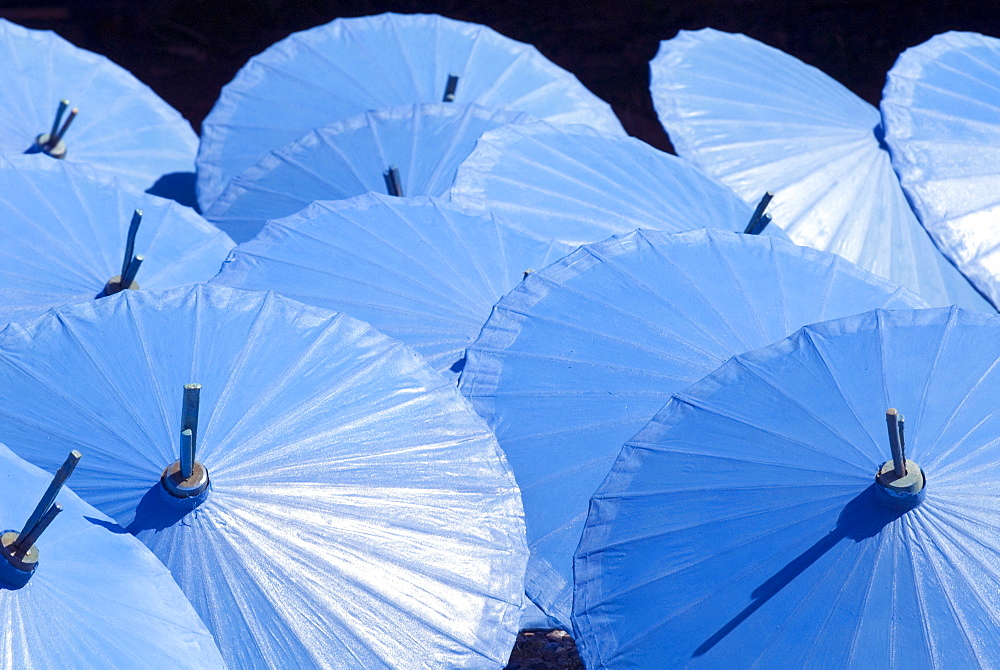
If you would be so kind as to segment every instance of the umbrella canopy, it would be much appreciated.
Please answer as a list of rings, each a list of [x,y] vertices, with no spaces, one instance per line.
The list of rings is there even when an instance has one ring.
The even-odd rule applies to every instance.
[[[103,293],[110,279],[121,276],[126,257],[143,256],[133,279],[142,290],[166,288],[203,281],[215,275],[235,243],[191,210],[176,203],[136,191],[120,179],[108,173],[84,166],[35,156],[10,156],[0,159],[0,221],[0,275],[6,277],[0,295],[0,327],[10,321],[34,317],[53,306],[92,299]],[[140,222],[135,220],[135,210],[141,210]],[[132,233],[133,222],[139,225]]]
[[[674,398],[626,446],[594,498],[576,561],[577,587],[574,616],[587,668],[686,667],[775,667],[900,668],[997,667],[1000,653],[994,642],[1000,618],[999,515],[995,500],[1000,464],[997,457],[1000,319],[956,309],[875,312],[808,327],[779,344],[739,356]],[[905,446],[906,474],[901,480],[887,475],[893,471],[892,442]],[[905,414],[906,436],[897,422]]]
[[[417,349],[435,369],[451,375],[462,368],[465,348],[477,337],[495,302],[521,281],[526,271],[542,268],[573,250],[570,246],[525,234],[489,216],[472,215],[444,201],[429,197],[402,198],[370,193],[347,200],[315,203],[293,216],[271,221],[256,239],[238,246],[212,283],[248,289],[273,290],[305,303],[349,313],[370,323],[381,331]]]
[[[581,248],[550,267],[533,274],[499,302],[477,341],[469,348],[460,388],[494,430],[522,490],[531,555],[525,591],[542,609],[568,626],[572,591],[572,557],[582,531],[589,499],[607,472],[624,442],[648,421],[668,398],[736,354],[776,341],[805,324],[854,313],[864,308],[923,306],[919,298],[832,255],[769,238],[705,229],[672,235],[656,231],[640,231]]]
[[[142,667],[199,668],[225,669],[224,663],[211,635],[167,570],[143,544],[114,525],[110,519],[66,489],[58,490],[57,504],[62,510],[34,542],[35,555],[27,558],[35,567],[27,574],[8,561],[7,539],[10,527],[21,529],[54,478],[13,454],[6,445],[0,444],[0,528],[4,533],[4,549],[0,549],[0,636],[5,652],[0,658],[0,669],[97,667],[129,670]]]
[[[1000,218],[1000,169],[997,161],[1000,150],[1000,105],[996,91],[1000,85],[1000,40],[974,33],[947,32],[903,53],[889,72],[881,106],[893,167],[923,224],[939,247],[995,305],[1000,305],[1000,238],[994,230]]]
[[[511,125],[485,133],[460,167],[449,197],[457,204],[476,211],[494,211],[527,230],[575,244],[595,242],[640,228],[679,232],[705,226],[744,232],[754,210],[729,188],[705,175],[686,161],[660,151],[636,139],[604,135],[581,126],[558,127],[544,122]],[[771,224],[764,229],[765,234],[785,237],[779,227]]]
[[[87,453],[74,476],[75,490],[145,543],[167,565],[215,637],[231,668],[497,668],[505,661],[516,636],[526,556],[522,513],[517,487],[492,434],[447,379],[433,372],[414,351],[349,317],[268,294],[205,285],[154,293],[130,291],[61,309],[0,332],[0,381],[6,390],[0,433],[24,457],[45,467],[54,461],[53,443]]]
[[[732,188],[748,202],[754,202],[765,189],[776,194],[769,210],[795,243],[836,253],[866,269],[914,291],[933,306],[957,305],[993,313],[993,308],[937,249],[915,217],[898,182],[881,138],[881,118],[878,111],[822,72],[782,52],[743,36],[706,29],[693,32],[681,31],[674,39],[662,42],[651,67],[651,90],[657,113],[678,153]]]
[[[315,200],[345,199],[371,191],[403,196],[445,195],[453,184],[458,166],[470,153],[482,133],[510,123],[520,123],[530,118],[523,114],[470,105],[437,103],[366,112],[353,118],[311,131],[297,141],[269,153],[259,162],[232,180],[218,199],[204,211],[204,216],[240,242],[247,241],[259,232],[267,220],[293,214]]]
[[[402,15],[388,13],[376,16],[341,19],[289,36],[249,61],[223,91],[202,126],[202,141],[198,157],[198,198],[203,210],[212,204],[232,178],[261,159],[267,152],[288,144],[313,129],[371,110],[408,104],[445,102],[474,103],[492,108],[519,111],[558,122],[588,124],[607,132],[624,135],[624,130],[609,105],[590,93],[573,75],[547,60],[532,46],[511,40],[484,26],[428,15]]]
[[[0,152],[8,155],[42,150],[35,142],[39,135],[55,135],[70,118],[69,106],[80,111],[62,137],[62,151],[67,162],[82,163],[110,170],[139,190],[151,189],[162,177],[169,175],[156,191],[184,173],[192,174],[199,140],[184,118],[126,70],[102,56],[78,48],[49,31],[29,30],[0,18],[0,60],[5,63],[4,82],[0,90]],[[51,154],[60,154],[54,146],[45,150]]]

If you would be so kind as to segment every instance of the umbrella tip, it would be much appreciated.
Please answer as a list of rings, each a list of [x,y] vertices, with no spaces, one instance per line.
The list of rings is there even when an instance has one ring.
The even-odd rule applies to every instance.
[[[885,462],[876,473],[877,492],[880,502],[894,510],[906,511],[915,507],[923,501],[925,493],[925,476],[918,464],[905,457],[904,417],[893,407],[885,412],[892,459]]]
[[[34,544],[63,508],[55,499],[66,481],[72,473],[82,456],[78,450],[72,450],[52,480],[20,532],[6,531],[0,537],[0,554],[7,561],[0,566],[0,581],[15,587],[23,586],[34,572],[39,560],[39,550]]]
[[[453,102],[455,99],[459,75],[452,73],[449,74],[442,102]]]
[[[79,113],[79,109],[74,107],[64,123],[60,126],[63,115],[69,104],[69,100],[63,99],[59,103],[54,121],[51,130],[47,133],[42,133],[35,138],[35,146],[29,149],[29,153],[36,153],[41,152],[58,159],[65,158],[67,147],[63,139],[70,125]]]
[[[771,222],[772,218],[770,214],[765,214],[765,210],[773,198],[773,192],[768,191],[762,196],[743,233],[756,235],[761,233],[767,226]]]
[[[161,476],[161,483],[165,490],[176,498],[185,499],[198,498],[205,494],[210,484],[209,474],[206,468],[196,460],[197,432],[201,385],[193,383],[185,385],[183,395],[179,459],[165,469]]]
[[[390,196],[403,197],[403,190],[399,171],[397,166],[392,163],[387,170],[382,173],[385,180],[387,191]]]
[[[143,213],[142,209],[135,209],[132,216],[127,234],[122,266],[120,273],[112,277],[106,284],[102,293],[98,297],[110,296],[124,290],[140,290],[139,284],[135,281],[135,277],[144,259],[144,255],[133,255],[136,236],[142,219]]]

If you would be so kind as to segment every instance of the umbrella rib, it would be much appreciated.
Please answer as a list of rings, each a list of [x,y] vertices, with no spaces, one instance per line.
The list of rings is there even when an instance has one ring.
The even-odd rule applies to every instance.
[[[48,219],[60,227],[64,235],[57,235],[47,227],[39,226],[37,222],[38,218],[29,216],[22,207],[15,205],[0,194],[0,201],[7,216],[15,215],[29,224],[49,242],[57,253],[48,252],[41,256],[47,258],[47,262],[62,266],[79,279],[80,284],[85,285],[88,275],[84,272],[82,260],[80,250],[87,249],[74,234],[73,227],[66,226],[60,212],[52,207],[50,198],[40,192],[38,186],[30,180],[22,180],[18,188],[19,192],[32,192],[32,201],[42,206],[49,214]],[[66,242],[77,244],[75,248]],[[95,292],[101,287],[95,287]]]
[[[968,650],[977,658],[981,655],[976,652],[977,647],[973,641],[974,635],[970,634],[967,623],[962,615],[956,608],[954,601],[945,595],[944,600],[951,614],[952,621],[956,623]],[[940,584],[946,584],[945,574],[930,556],[933,551],[940,544],[934,544],[929,552],[924,552],[925,559],[924,564],[934,574],[933,583]],[[935,535],[933,525],[928,523],[923,519],[913,518],[914,526],[924,526],[924,537]],[[927,648],[933,656],[935,644],[931,641]],[[928,632],[928,639],[933,641],[933,637]],[[973,590],[974,597],[978,598],[978,594]],[[925,621],[924,625],[928,627],[929,623]]]
[[[755,429],[762,433],[792,444],[802,447],[806,450],[826,455],[810,442],[799,440],[769,428],[748,422],[747,417],[724,410],[720,407],[711,406],[683,393],[675,393],[671,400],[689,405],[693,408]],[[802,405],[796,402],[796,405],[803,408],[809,416],[826,429],[833,436],[837,437],[842,443],[847,445],[865,461],[865,455],[849,441],[838,431],[832,429],[823,421]],[[839,456],[833,459],[854,468],[861,467],[858,462]],[[648,445],[651,450],[658,451],[663,449],[654,445]],[[743,363],[738,358],[734,358],[735,364]],[[765,380],[760,380],[779,391]]]
[[[673,620],[688,613],[696,607],[727,589],[743,581],[749,573],[755,570],[759,564],[785,553],[786,547],[780,547],[770,556],[754,565],[745,562],[742,572],[730,572],[729,579],[717,581],[707,593],[701,593],[700,597],[684,606],[638,634],[628,643],[617,646],[620,653],[638,645],[643,637],[647,637]],[[779,532],[784,531],[796,525],[828,513],[837,507],[835,505],[818,512],[814,515],[805,519],[798,519],[784,526],[773,528],[760,536],[750,538],[726,549],[726,554],[744,547],[752,542],[756,542],[769,535],[779,537]],[[682,570],[678,569],[641,582],[637,582],[626,588],[604,596],[606,601],[634,591],[660,580],[668,578]],[[688,570],[706,561],[717,557],[717,554],[689,564],[683,570]],[[839,503],[843,503],[843,495],[837,497]]]
[[[722,323],[726,324],[730,331],[746,350],[753,348],[753,344],[740,332],[721,309],[716,305],[716,301],[711,299],[700,286],[698,281],[689,272],[673,259],[668,256],[658,245],[650,243],[650,249],[662,260],[682,276],[700,299],[703,305],[707,307],[718,316]],[[729,352],[732,348],[713,335],[708,336],[719,345],[722,351]],[[688,322],[696,326],[692,319],[685,317]],[[686,311],[677,309],[678,313],[682,314]]]
[[[944,351],[949,344],[952,332],[957,326],[957,320],[958,314],[955,306],[949,310],[948,319],[942,331],[941,336],[937,339],[934,357],[926,374],[923,378],[923,384],[920,396],[916,426],[922,426],[928,401],[928,395],[932,380],[939,369],[939,362]],[[944,431],[955,417],[953,412],[948,421],[932,439],[928,434],[925,438],[934,445],[938,443]],[[895,406],[890,402],[887,406]]]
[[[555,190],[539,188],[544,179],[534,179],[529,186],[520,175],[536,172],[567,183],[579,190],[596,191],[602,196],[613,201],[613,208],[602,211],[610,215],[626,210],[645,212],[634,199],[619,193],[622,181],[610,177],[607,170],[620,170],[606,155],[595,152],[587,140],[592,142],[594,138],[587,136],[578,137],[572,133],[560,133],[558,137],[562,142],[573,141],[573,149],[590,157],[590,161],[570,154],[567,149],[554,147],[533,134],[526,134],[531,128],[509,125],[484,136],[474,152],[477,156],[466,160],[470,165],[474,165],[493,152],[498,152],[495,164],[482,171],[484,180],[530,189],[552,198],[557,196],[568,201],[578,200],[579,196],[569,196],[570,188],[556,186]],[[517,177],[504,177],[493,172],[497,165],[508,167]],[[642,187],[642,180],[635,179],[635,175],[626,173],[624,182],[634,187]],[[658,201],[663,201],[663,195],[650,187],[649,194]],[[522,142],[530,143],[527,148],[514,153],[513,147],[520,147]],[[573,174],[576,170],[594,181],[586,181]],[[596,190],[595,184],[606,183],[604,191]],[[556,167],[561,163],[568,163],[573,172],[563,167]],[[544,162],[546,156],[553,157],[552,163]],[[505,200],[504,205],[514,205],[513,200]],[[596,169],[595,164],[602,166],[605,170]],[[486,195],[491,202],[497,199]],[[547,135],[555,135],[554,130]],[[592,199],[588,204],[594,206]]]
[[[409,48],[409,43],[400,36],[400,26],[397,22],[389,20],[388,24],[398,50],[402,61],[405,64],[406,80],[411,85],[414,102],[417,102],[421,96],[420,93],[416,73],[422,73],[427,69],[423,66],[416,68],[410,59]],[[406,95],[402,99],[408,99],[411,95]],[[397,74],[400,70],[396,68]],[[380,86],[383,82],[379,81]]]
[[[961,416],[969,401],[983,385],[989,375],[995,371],[1000,363],[1000,358],[993,361],[955,408],[954,413],[950,416],[938,434],[938,440],[951,426],[957,417]],[[931,460],[927,465],[936,465],[943,462],[965,443],[972,435],[974,431],[982,426],[987,420],[996,415],[996,411],[991,414],[983,417],[970,429],[963,435]],[[945,464],[941,474],[962,468],[968,460],[989,449],[996,440],[990,439],[963,456]],[[939,444],[936,439],[933,444]]]
[[[155,444],[159,443],[156,437],[148,431],[146,426],[141,420],[141,415],[137,414],[128,396],[123,393],[113,372],[103,364],[100,356],[87,344],[86,339],[75,328],[73,320],[65,318],[63,313],[56,311],[55,315],[64,331],[70,334],[72,340],[76,342],[81,351],[97,373],[97,380],[103,381],[106,389],[113,394],[118,401],[118,405],[127,412],[134,424],[146,439],[148,444]],[[98,414],[90,410],[89,415],[96,419]],[[135,455],[144,455],[141,450],[135,450]],[[125,454],[117,454],[118,458],[124,459]],[[154,468],[160,464],[149,462]],[[124,436],[114,429],[115,435]],[[129,443],[124,438],[122,442]]]
[[[330,239],[314,235],[300,226],[288,230],[306,239],[342,252],[349,257],[375,264],[380,276],[391,276],[433,294],[438,300],[431,300],[403,292],[397,289],[390,290],[383,285],[366,284],[382,293],[406,299],[415,303],[426,305],[433,311],[444,311],[467,321],[470,312],[468,303],[460,300],[430,283],[418,281],[413,274],[399,271],[395,265],[389,264],[379,265],[373,256],[361,256],[344,247],[332,244]],[[336,272],[329,266],[311,268],[303,264],[301,255],[295,256],[294,260],[287,260],[276,255],[269,255],[243,250],[235,253],[239,255],[250,256],[287,265],[291,268],[300,267],[317,272],[338,280],[362,283],[362,279],[351,275]],[[376,235],[372,227],[355,226],[358,230],[389,250],[396,255],[409,258],[406,253],[389,242],[389,238]],[[421,262],[417,265],[424,272],[425,276],[437,279],[441,278],[434,268]],[[322,299],[323,293],[317,292],[316,297]],[[274,248],[265,251],[275,252]]]
[[[808,648],[809,652],[801,654],[802,658],[814,658],[811,652],[819,645],[822,636],[822,632],[826,630],[826,626],[846,592],[850,578],[859,568],[860,560],[856,560],[849,566],[849,573],[841,581],[835,597],[829,598],[831,605],[823,619],[822,623],[814,624],[813,628],[818,632],[812,638]],[[802,617],[798,615],[804,608],[823,582],[827,580],[841,561],[844,552],[840,552],[840,556],[835,557],[822,575],[815,575],[812,585],[808,590],[805,596],[788,611],[785,616],[786,624]],[[781,626],[775,632],[769,636],[767,643],[755,640],[762,651],[749,667],[754,668],[759,668],[769,645],[773,645],[775,640],[781,633]],[[840,541],[829,548],[828,552],[833,550]],[[800,571],[793,579],[802,575]],[[767,604],[768,597],[761,605]],[[809,565],[806,570],[813,566]],[[779,594],[775,593],[771,597]]]
[[[449,215],[435,202],[434,210],[450,233],[450,239],[454,240],[463,253],[462,258],[475,272],[476,282],[470,274],[452,265],[452,254],[437,253],[440,262],[451,270],[453,277],[466,287],[467,292],[470,297],[474,296],[492,306],[510,287],[505,283],[501,286],[494,286],[488,273],[480,263],[480,258],[491,258],[470,246],[471,234],[465,235],[465,227],[471,231],[476,224],[482,229],[486,230],[491,242],[495,242],[488,251],[498,250],[500,258],[499,266],[505,270],[507,266],[500,226],[492,216],[477,216],[474,223],[468,221],[462,222],[456,221],[454,215]],[[410,221],[409,226],[414,232],[418,232]],[[507,278],[504,273],[500,281]],[[430,245],[438,252],[436,245]]]
[[[280,374],[268,381],[264,395],[257,396],[252,403],[248,403],[248,408],[233,425],[228,428],[227,434],[232,434],[243,430],[246,424],[252,424],[261,413],[271,408],[276,397],[288,387],[292,385],[295,375],[308,366],[314,365],[314,355],[333,340],[341,347],[353,343],[357,339],[345,341],[337,340],[337,336],[342,334],[344,320],[340,313],[329,318],[321,333],[316,336]],[[253,329],[246,339],[246,343],[241,361],[249,354],[250,346],[256,342],[259,336],[254,334],[259,321],[255,320]],[[229,379],[236,379],[241,362],[236,363]],[[261,471],[269,471],[264,463],[256,462]],[[331,356],[336,347],[330,346]],[[248,401],[251,399],[244,396],[240,399]],[[261,314],[266,310],[262,304]],[[206,429],[206,435],[210,429]],[[285,442],[286,447],[290,444]]]
[[[863,420],[858,416],[856,408],[850,403],[846,402],[847,396],[844,391],[837,376],[833,373],[834,369],[831,365],[829,360],[821,347],[818,340],[814,337],[812,329],[808,326],[801,329],[802,336],[808,343],[816,354],[822,361],[821,370],[825,371],[827,377],[835,386],[840,397],[845,400],[845,406],[849,409],[858,426],[868,434],[871,440],[871,444],[876,446],[880,443],[871,434]],[[867,456],[855,445],[848,443],[856,453],[864,459]]]
[[[160,379],[155,372],[155,367],[148,345],[152,340],[148,336],[137,315],[138,310],[126,309],[125,313],[134,335],[134,341],[139,344],[142,355],[142,360],[145,364],[145,369],[148,385],[160,411],[164,436],[174,435],[173,422],[169,419],[170,413],[165,404],[166,391],[163,387]],[[163,467],[172,460],[174,453],[168,451],[164,456],[166,462],[153,463],[151,455],[149,462],[154,467]],[[150,444],[157,444],[150,436]],[[197,347],[192,347],[191,351],[195,351]],[[177,438],[180,437],[178,427]],[[127,303],[130,308],[132,303]],[[173,442],[167,442],[172,446]]]

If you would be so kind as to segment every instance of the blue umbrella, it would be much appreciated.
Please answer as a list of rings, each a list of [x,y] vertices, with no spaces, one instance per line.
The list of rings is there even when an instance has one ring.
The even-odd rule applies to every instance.
[[[589,92],[573,75],[547,60],[532,46],[511,40],[484,26],[428,15],[402,15],[388,13],[376,16],[340,19],[285,38],[249,61],[223,91],[202,127],[202,141],[198,157],[198,198],[204,210],[220,195],[228,181],[260,160],[266,153],[296,140],[313,129],[372,110],[409,104],[446,102],[475,103],[491,108],[519,111],[558,122],[588,124],[607,132],[625,135],[610,106]]]
[[[114,527],[110,519],[61,486],[81,454],[72,453],[54,478],[13,454],[6,445],[0,444],[0,569],[0,636],[5,650],[0,665],[3,669],[100,667],[127,670],[144,667],[199,668],[226,668],[212,637],[164,566],[137,540]]]
[[[102,56],[78,48],[51,32],[30,30],[0,19],[0,59],[4,64],[4,82],[0,90],[0,152],[7,154],[38,152],[110,170],[139,190],[151,189],[164,177],[155,191],[167,195],[178,195],[169,185],[193,173],[198,140],[189,123],[145,85],[124,69]]]
[[[864,268],[912,290],[934,306],[956,305],[986,311],[995,311],[958,270],[941,254],[913,214],[895,175],[882,139],[881,118],[877,110],[824,73],[778,50],[743,36],[706,29],[694,32],[682,31],[673,39],[663,42],[651,65],[651,91],[660,121],[669,133],[677,153],[732,188],[748,202],[755,202],[764,189],[776,194],[769,210],[795,243],[836,253]]]
[[[607,472],[622,444],[653,416],[674,391],[678,391],[738,353],[774,342],[805,324],[854,313],[865,308],[923,306],[915,296],[834,256],[769,238],[704,229],[671,235],[656,231],[640,231],[581,248],[550,267],[533,274],[499,302],[477,341],[469,348],[460,388],[492,427],[511,464],[522,491],[531,556],[525,591],[546,613],[568,626],[572,594],[572,557],[582,531],[589,499]]]
[[[222,194],[204,212],[204,216],[240,242],[249,240],[260,231],[267,220],[293,214],[315,200],[343,199],[374,191],[400,196],[445,195],[453,183],[457,167],[469,154],[482,133],[509,123],[519,123],[529,118],[522,114],[470,105],[436,103],[373,111],[310,132],[297,141],[271,152],[254,166],[233,179]]]
[[[238,246],[213,282],[239,288],[275,291],[308,304],[346,312],[415,348],[436,369],[445,373],[461,369],[465,348],[475,339],[498,299],[522,280],[524,272],[543,267],[570,252],[572,247],[526,234],[488,216],[475,216],[432,197],[401,198],[370,193],[347,200],[315,203],[293,216],[271,221],[256,239]]]
[[[453,382],[431,371],[415,352],[352,318],[265,293],[202,285],[154,293],[132,291],[56,310],[0,332],[0,381],[5,389],[0,435],[26,459],[48,468],[56,460],[55,444],[88,454],[73,477],[76,491],[145,543],[167,565],[216,639],[230,668],[393,667],[496,668],[506,660],[517,631],[526,556],[521,506],[516,485],[491,433],[456,390]]]
[[[642,228],[679,232],[702,227],[716,227],[744,233],[755,210],[732,191],[684,161],[633,138],[607,136],[581,126],[560,127],[541,122],[506,126],[484,134],[469,157],[461,164],[449,197],[459,205],[475,211],[495,211],[514,223],[537,233],[576,244],[597,242],[610,236]],[[778,226],[772,224],[763,229],[766,234],[785,237]],[[767,189],[757,194],[758,202]]]
[[[1000,463],[997,457],[1000,319],[956,309],[875,312],[807,327],[779,344],[739,356],[672,399],[628,444],[594,497],[576,561],[577,589],[573,616],[587,668],[686,667],[963,668],[998,666],[1000,653],[995,643],[1000,607],[1000,515],[995,500]]]
[[[995,305],[1000,305],[1000,238],[994,230],[1000,215],[1000,170],[997,166],[1000,131],[998,91],[1000,84],[1000,40],[973,33],[947,32],[904,52],[889,72],[881,106],[892,163],[915,210],[936,244]]]
[[[113,175],[86,166],[31,156],[11,156],[0,159],[0,234],[4,241],[0,248],[0,274],[5,278],[0,297],[0,327],[10,321],[33,317],[54,306],[91,299],[105,293],[106,286],[117,276],[116,290],[121,288],[120,278],[132,271],[130,286],[157,290],[206,280],[214,276],[235,243],[187,207],[137,191]]]

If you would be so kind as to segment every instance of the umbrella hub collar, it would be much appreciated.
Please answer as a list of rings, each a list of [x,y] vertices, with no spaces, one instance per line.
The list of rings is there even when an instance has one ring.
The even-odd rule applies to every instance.
[[[64,99],[59,102],[54,122],[49,132],[40,134],[35,139],[35,145],[26,153],[36,153],[41,152],[51,157],[59,159],[66,158],[67,146],[63,138],[72,122],[79,112],[78,108],[73,108],[65,121],[60,127],[64,114],[69,106],[69,101]]]
[[[916,507],[924,500],[926,479],[924,474],[918,464],[909,459],[905,459],[905,467],[902,475],[897,474],[895,461],[890,460],[883,464],[876,475],[876,490],[879,501],[888,508],[899,511],[907,511]]]
[[[53,158],[60,159],[65,158],[67,151],[67,146],[64,140],[58,138],[54,138],[50,133],[44,133],[37,136],[35,140],[37,150]]]
[[[207,496],[210,483],[208,470],[199,462],[195,461],[192,466],[190,476],[185,477],[182,468],[181,460],[177,460],[163,471],[160,481],[167,493],[176,498],[185,499],[199,498]]]
[[[30,578],[39,561],[39,552],[36,545],[32,544],[27,550],[22,552],[16,545],[20,535],[17,531],[7,530],[0,535],[0,555],[6,560],[0,561],[0,582],[15,587],[23,586]]]
[[[122,286],[122,275],[115,275],[106,283],[103,294],[105,296],[115,295],[123,290],[140,290],[140,284],[134,280],[130,281],[128,286]]]

